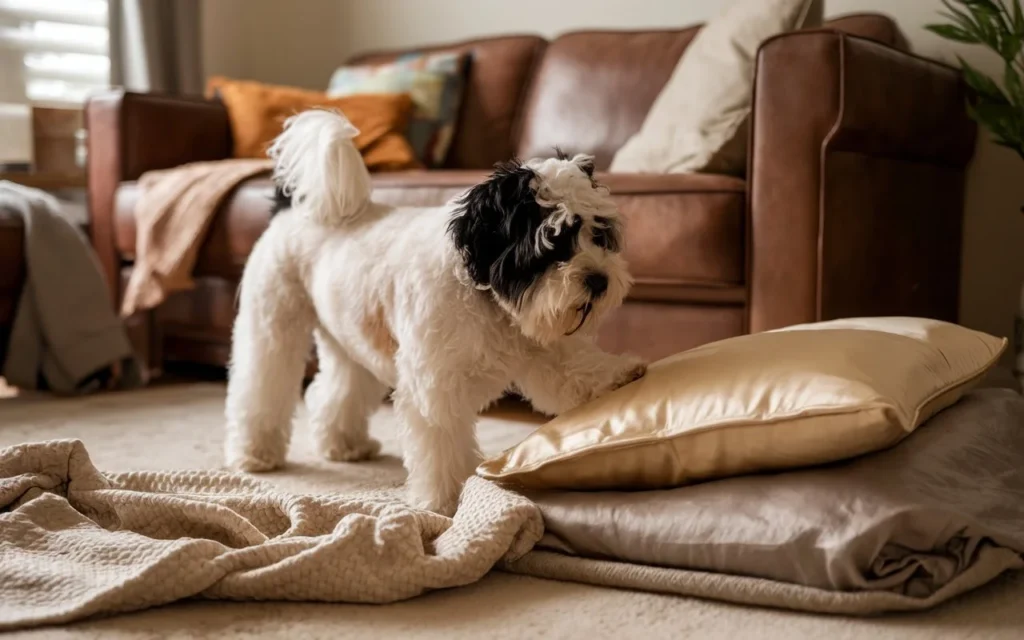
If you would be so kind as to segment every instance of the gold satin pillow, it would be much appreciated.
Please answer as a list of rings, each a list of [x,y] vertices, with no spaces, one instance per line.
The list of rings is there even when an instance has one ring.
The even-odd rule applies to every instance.
[[[224,103],[227,110],[233,137],[233,155],[237,158],[265,158],[267,146],[282,132],[284,121],[291,115],[314,108],[336,109],[342,112],[360,132],[353,141],[370,171],[394,171],[421,167],[404,133],[414,108],[412,98],[407,94],[363,94],[331,98],[322,92],[250,81],[236,80],[216,76],[209,79],[207,86],[207,98],[219,97]]]
[[[804,325],[712,343],[653,363],[644,378],[555,418],[503,454],[483,463],[476,472],[486,478],[535,489],[649,489],[675,487],[699,480],[837,461],[892,446],[937,412],[954,403],[996,363],[1008,341],[941,321],[913,318],[865,318]]]

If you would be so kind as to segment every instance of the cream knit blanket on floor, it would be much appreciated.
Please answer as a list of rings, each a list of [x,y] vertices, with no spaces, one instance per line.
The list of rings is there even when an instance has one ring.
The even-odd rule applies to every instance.
[[[543,534],[541,515],[531,502],[479,478],[469,479],[454,519],[409,508],[384,492],[324,496],[290,495],[248,477],[216,471],[101,473],[94,467],[83,444],[75,439],[0,448],[0,630],[77,620],[91,615],[141,609],[190,597],[368,603],[386,603],[413,597],[426,591],[469,584],[482,578],[499,560],[512,561],[526,553]]]

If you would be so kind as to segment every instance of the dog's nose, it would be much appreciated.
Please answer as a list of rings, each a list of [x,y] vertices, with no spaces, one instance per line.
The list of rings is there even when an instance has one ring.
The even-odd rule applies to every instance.
[[[604,294],[608,286],[608,279],[604,274],[596,273],[590,273],[584,277],[584,284],[593,297],[598,297]]]

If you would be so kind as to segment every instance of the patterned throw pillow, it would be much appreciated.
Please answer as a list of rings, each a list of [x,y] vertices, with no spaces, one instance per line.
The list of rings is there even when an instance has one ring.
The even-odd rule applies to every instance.
[[[407,93],[411,95],[415,108],[406,135],[418,159],[429,168],[444,164],[453,136],[464,87],[467,56],[461,53],[427,54],[408,54],[386,64],[344,66],[337,69],[332,76],[327,93],[331,98],[370,93]]]

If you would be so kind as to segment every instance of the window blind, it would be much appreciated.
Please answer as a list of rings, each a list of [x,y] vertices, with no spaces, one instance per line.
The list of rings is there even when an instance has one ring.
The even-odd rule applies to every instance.
[[[62,105],[79,105],[91,94],[109,85],[110,69],[108,41],[107,0],[0,0],[0,75],[7,76],[8,81],[0,83],[0,102],[17,103],[28,102]]]

